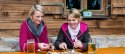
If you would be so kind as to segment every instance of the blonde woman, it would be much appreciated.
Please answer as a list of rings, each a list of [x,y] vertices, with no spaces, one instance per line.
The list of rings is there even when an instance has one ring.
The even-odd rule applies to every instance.
[[[37,4],[33,5],[29,12],[29,15],[27,19],[22,23],[20,31],[20,41],[19,39],[20,43],[20,50],[23,51],[24,45],[27,41],[29,39],[34,39],[35,41],[35,50],[38,51],[38,49],[43,50],[49,50],[50,48],[49,44],[48,43],[48,37],[47,28],[43,20],[44,18],[44,13],[45,15],[44,9],[41,5]]]
[[[87,45],[88,47],[88,41],[89,43],[90,36],[88,32],[88,28],[87,24],[86,24],[83,22],[81,22],[81,18],[82,18],[80,13],[77,9],[73,8],[73,10],[72,8],[70,12],[67,16],[67,23],[65,23],[62,25],[60,30],[56,41],[55,44],[56,49],[70,49],[79,48],[80,49],[87,50],[88,49]]]

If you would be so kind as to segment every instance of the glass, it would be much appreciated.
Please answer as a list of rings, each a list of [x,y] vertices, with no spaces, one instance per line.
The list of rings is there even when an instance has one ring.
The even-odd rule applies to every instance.
[[[73,43],[73,48],[71,52],[74,53],[75,52],[74,43],[75,45],[74,41],[75,42],[78,40],[76,36],[75,35],[75,39],[73,41],[74,45]]]
[[[54,50],[55,48],[53,43],[50,43],[52,53],[53,51],[54,53]]]
[[[90,39],[90,42],[88,44],[88,54],[96,54],[96,38],[92,38],[94,39]]]
[[[120,38],[120,47],[125,47],[125,38]]]
[[[76,8],[76,9],[80,9],[81,7],[81,0],[66,0],[66,5],[67,9]]]
[[[75,54],[75,50],[73,49],[68,49],[68,53],[71,54]]]
[[[35,40],[34,39],[29,39],[27,40],[27,43],[25,43],[23,48],[24,52],[26,52],[27,54],[35,54]],[[25,51],[25,48],[26,48],[26,51]],[[25,47],[25,46],[27,46]]]
[[[92,10],[100,10],[101,8],[101,1],[103,0],[87,0],[87,9]]]

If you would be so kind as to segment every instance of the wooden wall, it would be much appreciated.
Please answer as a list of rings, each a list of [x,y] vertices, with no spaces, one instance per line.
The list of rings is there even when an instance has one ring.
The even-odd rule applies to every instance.
[[[62,23],[66,22],[66,19],[63,19],[62,16],[64,4],[62,3],[65,1],[61,0],[10,0],[12,1],[8,0],[0,0],[0,36],[4,36],[11,37],[9,36],[13,37],[12,36],[14,37],[19,36],[19,31],[21,23],[25,20],[28,14],[28,12],[32,5],[38,3],[42,4],[45,7],[46,11],[46,15],[45,20],[44,18],[46,24],[48,28],[49,37],[50,36],[57,36],[59,30],[61,25],[62,25]],[[125,35],[125,18],[124,14],[120,15],[120,16],[116,14],[113,14],[109,17],[111,18],[105,19],[83,19],[82,21],[86,22],[88,24],[90,33],[92,35]],[[115,13],[113,12],[114,10],[113,5],[111,9],[112,10],[111,13]],[[118,9],[117,11],[119,12]],[[114,4],[113,2],[112,4]]]
[[[125,15],[125,10],[124,12],[125,8],[125,3],[124,5],[125,1],[125,0],[112,0],[111,4],[112,8],[112,13],[111,11],[112,14],[121,15]]]
[[[23,20],[27,17],[29,10],[30,9],[32,5],[37,3],[36,0],[0,0],[0,36],[19,36],[19,32],[20,26]]]

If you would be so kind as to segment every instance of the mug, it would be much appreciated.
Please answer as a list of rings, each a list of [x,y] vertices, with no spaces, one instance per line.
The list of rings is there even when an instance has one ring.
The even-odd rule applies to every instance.
[[[33,39],[29,39],[28,38],[27,43],[24,44],[23,51],[27,53],[25,54],[35,54],[35,40]],[[26,47],[26,51],[25,49]]]

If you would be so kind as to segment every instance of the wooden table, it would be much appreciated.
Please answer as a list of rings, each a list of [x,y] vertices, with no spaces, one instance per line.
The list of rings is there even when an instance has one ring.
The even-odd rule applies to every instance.
[[[97,54],[125,54],[125,47],[119,47],[115,48],[99,48],[96,53]]]
[[[97,49],[97,50],[96,54],[125,54],[125,47],[118,47],[116,48],[101,48]],[[27,53],[21,52],[0,52],[0,54],[25,54]],[[35,54],[44,54],[48,52],[45,51],[41,51],[38,53]],[[76,50],[79,51],[84,54],[87,54],[87,52],[81,52],[81,50]],[[54,50],[58,52],[61,50]]]

